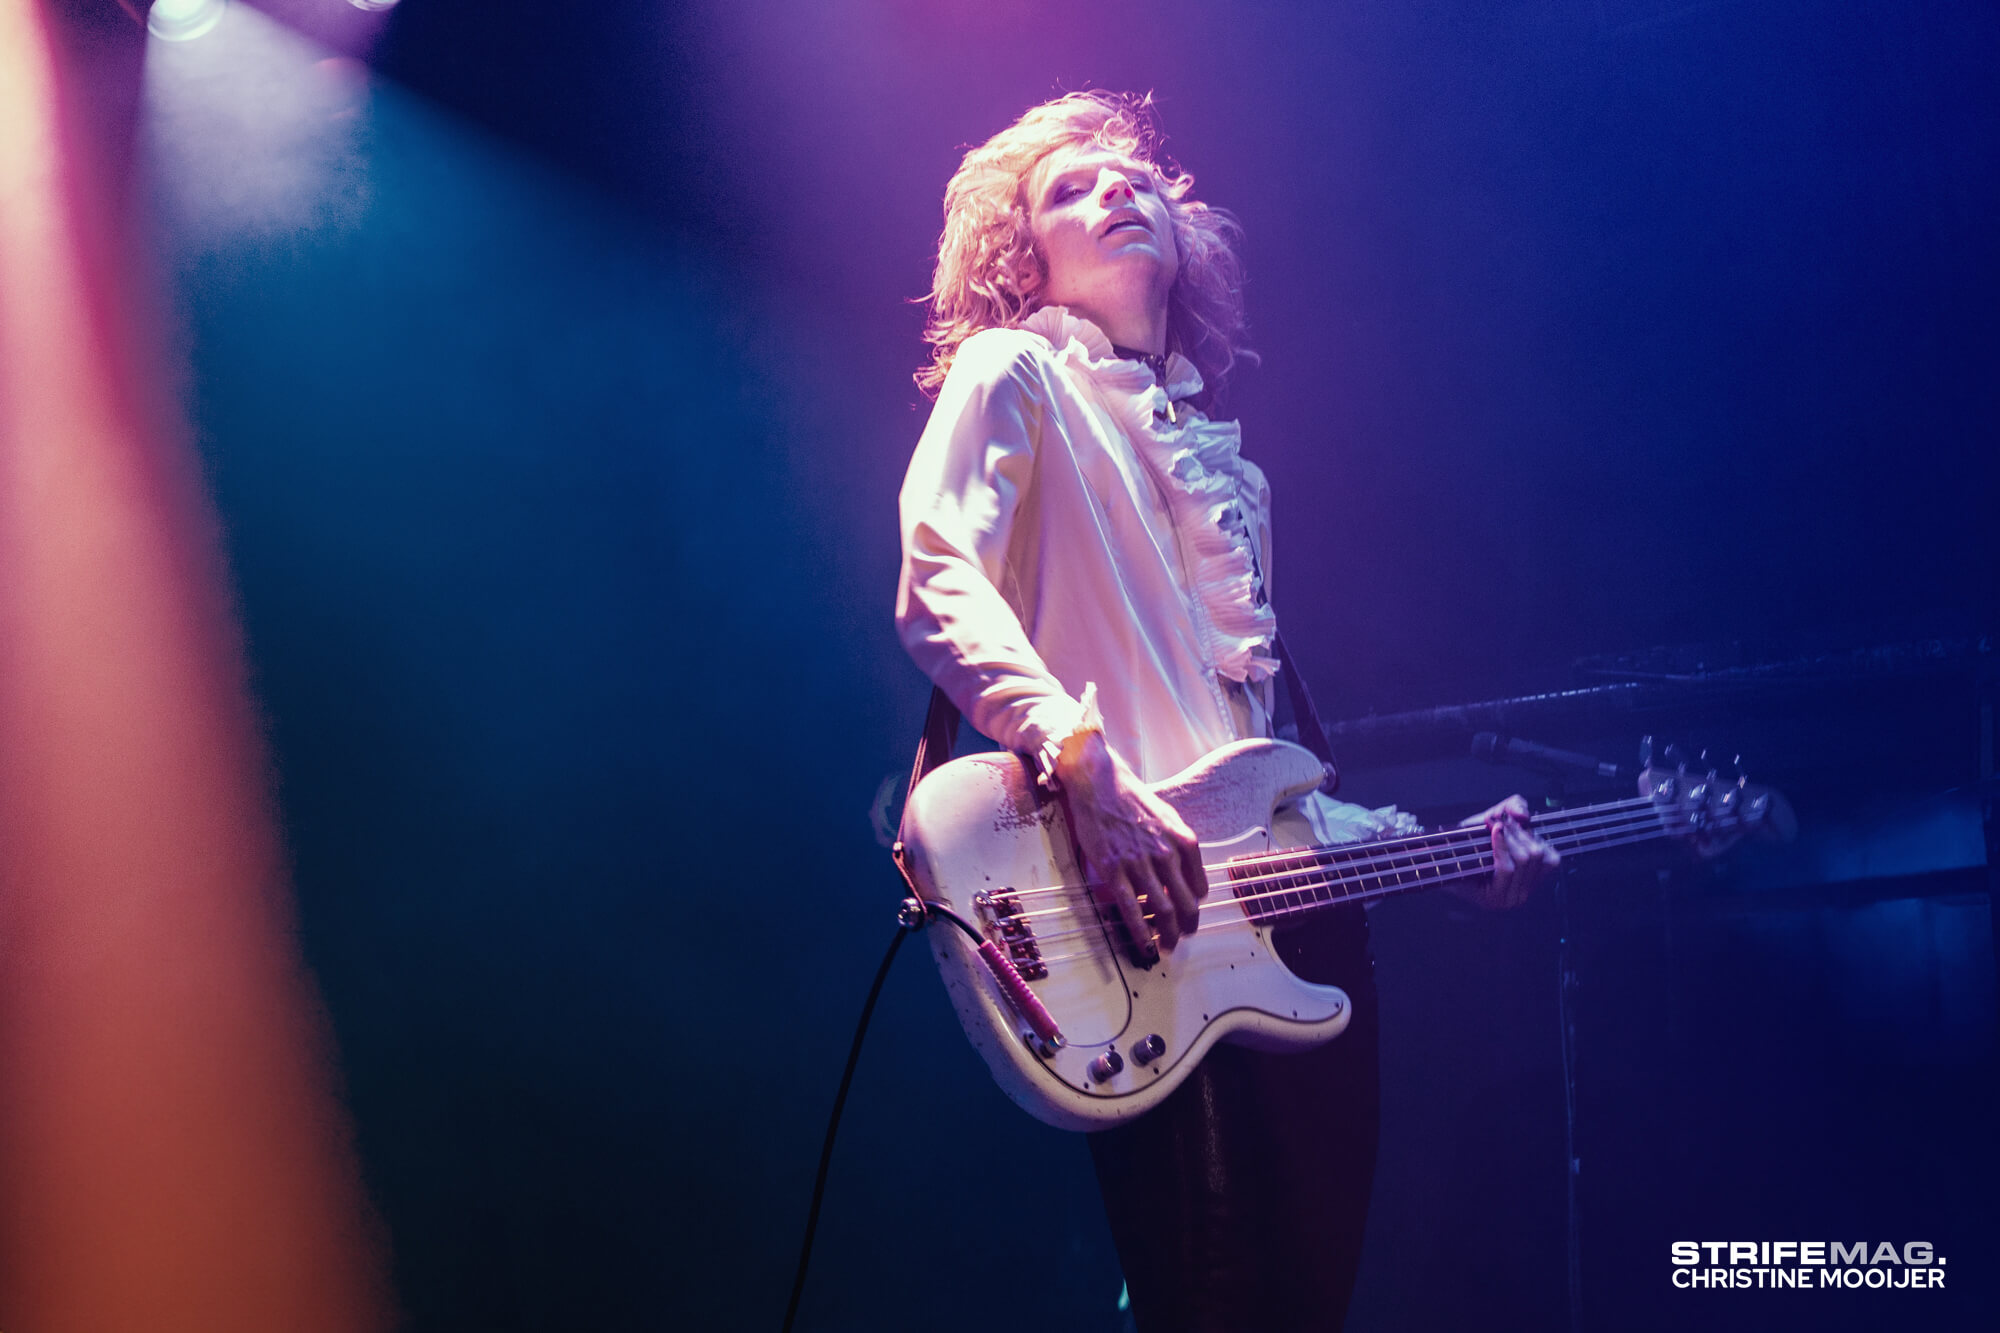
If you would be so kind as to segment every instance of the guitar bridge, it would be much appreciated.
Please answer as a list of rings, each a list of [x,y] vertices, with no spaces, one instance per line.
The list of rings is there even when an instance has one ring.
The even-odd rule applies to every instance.
[[[1045,979],[1049,973],[1035,937],[1032,922],[1026,918],[1017,893],[1011,889],[975,892],[972,903],[986,937],[1005,951],[1023,978],[1029,980]]]

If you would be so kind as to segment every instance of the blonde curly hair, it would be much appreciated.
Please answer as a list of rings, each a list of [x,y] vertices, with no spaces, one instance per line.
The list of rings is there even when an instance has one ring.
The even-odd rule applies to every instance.
[[[1168,346],[1194,362],[1212,394],[1240,362],[1257,359],[1245,344],[1239,225],[1226,213],[1189,198],[1194,178],[1158,154],[1161,142],[1150,93],[1142,97],[1096,90],[1068,94],[1033,108],[982,145],[970,150],[946,187],[943,225],[924,335],[933,357],[914,377],[925,395],[935,397],[962,342],[986,328],[1015,326],[1036,310],[1047,273],[1032,245],[1027,179],[1041,159],[1064,146],[1092,144],[1150,167],[1171,220],[1181,263],[1168,299]]]

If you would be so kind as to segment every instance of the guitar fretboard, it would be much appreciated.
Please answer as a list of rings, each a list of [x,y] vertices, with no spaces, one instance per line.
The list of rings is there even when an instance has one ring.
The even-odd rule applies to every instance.
[[[1273,921],[1303,915],[1333,905],[1487,876],[1495,867],[1490,830],[1480,825],[1363,843],[1334,845],[1246,857],[1229,864],[1229,877],[1238,899],[1260,920]],[[1664,837],[1677,830],[1671,809],[1641,797],[1552,812],[1535,818],[1532,830],[1564,856]]]

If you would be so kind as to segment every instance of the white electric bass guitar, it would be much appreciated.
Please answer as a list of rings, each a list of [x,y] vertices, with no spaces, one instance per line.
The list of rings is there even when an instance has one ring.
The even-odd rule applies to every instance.
[[[928,932],[947,988],[968,1035],[1004,1091],[1028,1112],[1059,1129],[1096,1130],[1141,1114],[1166,1097],[1218,1040],[1283,1051],[1311,1047],[1337,1036],[1350,1020],[1350,998],[1339,988],[1305,982],[1286,969],[1272,950],[1272,927],[1331,906],[1488,875],[1494,868],[1489,831],[1482,825],[1357,844],[1313,846],[1305,817],[1287,802],[1315,788],[1324,777],[1320,761],[1299,745],[1246,739],[1223,747],[1152,789],[1177,811],[1199,839],[1210,885],[1196,931],[1149,969],[1134,965],[1116,917],[1099,909],[1081,872],[1060,804],[1039,787],[1027,762],[1012,754],[976,754],[939,766],[916,787],[904,812],[898,858],[929,916],[947,918]],[[1536,815],[1533,829],[1563,855],[1703,831],[1715,837],[1792,820],[1777,793],[1710,777],[1647,770],[1636,798]]]

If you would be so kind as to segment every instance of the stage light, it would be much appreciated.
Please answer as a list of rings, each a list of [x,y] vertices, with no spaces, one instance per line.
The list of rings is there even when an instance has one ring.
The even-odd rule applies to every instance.
[[[148,13],[146,27],[152,35],[166,41],[189,41],[208,33],[219,22],[226,7],[226,0],[155,0]]]
[[[372,92],[365,64],[334,55],[254,4],[233,5],[221,26],[201,41],[150,41],[145,58],[140,131],[153,190],[154,220],[175,245],[193,253],[250,240],[349,227],[365,213],[372,176],[363,146]]]
[[[388,10],[397,4],[399,0],[349,0],[350,5],[367,12],[379,12]]]

